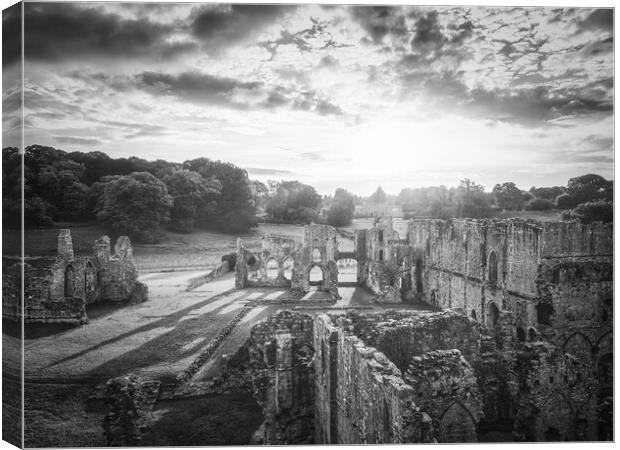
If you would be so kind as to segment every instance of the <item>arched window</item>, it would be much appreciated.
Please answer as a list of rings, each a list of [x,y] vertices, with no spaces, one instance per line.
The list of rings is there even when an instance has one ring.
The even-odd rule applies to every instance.
[[[266,274],[267,278],[277,278],[278,274],[278,264],[276,260],[277,259],[271,258],[267,261],[266,268]]]
[[[497,256],[495,251],[491,251],[488,261],[488,281],[492,286],[496,286],[498,281],[498,263]]]
[[[521,342],[525,342],[526,338],[526,334],[524,329],[521,327],[517,327],[516,332],[517,339]]]
[[[528,333],[528,337],[530,342],[534,342],[536,340],[537,336],[537,334],[534,328],[529,328]]]
[[[487,327],[491,329],[493,329],[498,325],[500,313],[499,309],[495,303],[491,302],[488,306],[487,313]]]
[[[470,315],[472,319],[477,321],[477,315],[475,310],[472,310]]]
[[[75,279],[74,270],[72,266],[68,265],[65,270],[64,285],[64,297],[71,297],[75,296]]]
[[[379,261],[383,261],[384,259],[384,257],[383,250],[380,250],[379,253]]]
[[[294,265],[294,262],[292,257],[288,256],[283,260],[283,270],[284,278],[288,280],[292,280],[292,273]]]
[[[321,262],[322,259],[320,250],[315,248],[312,253],[312,261],[315,262]]]
[[[322,269],[318,266],[315,265],[310,271],[309,274],[309,282],[310,286],[321,288],[323,284],[324,279],[323,277],[323,273]]]
[[[539,324],[544,325],[551,325],[551,317],[553,313],[553,305],[543,303],[536,306],[537,312],[537,320]]]

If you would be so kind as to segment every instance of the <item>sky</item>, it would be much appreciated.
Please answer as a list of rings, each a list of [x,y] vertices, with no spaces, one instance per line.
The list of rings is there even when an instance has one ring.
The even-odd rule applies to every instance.
[[[396,194],[404,187],[454,185],[467,176],[491,190],[496,183],[512,181],[524,190],[534,186],[565,185],[569,178],[591,172],[613,178],[613,13],[611,9],[569,8],[352,6],[107,3],[25,3],[24,117],[25,145],[48,145],[68,151],[102,151],[113,157],[130,156],[178,161],[202,157],[229,161],[247,170],[251,180],[294,179],[313,185],[321,194],[332,193],[338,186],[368,196],[380,185],[387,193]],[[19,145],[19,55],[5,51],[3,63],[3,145]],[[14,17],[4,15],[4,30],[20,30]]]

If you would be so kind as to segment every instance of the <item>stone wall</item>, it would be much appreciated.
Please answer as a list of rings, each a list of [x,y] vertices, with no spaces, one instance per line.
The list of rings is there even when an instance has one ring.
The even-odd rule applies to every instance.
[[[311,316],[283,311],[256,325],[252,329],[248,344],[248,353],[250,362],[255,398],[263,410],[265,421],[261,428],[263,435],[255,437],[256,443],[272,445],[309,444],[314,442],[314,363],[313,321]]]
[[[316,442],[326,444],[366,444],[420,442],[432,442],[434,435],[431,420],[415,406],[412,388],[405,383],[398,368],[376,349],[366,345],[347,329],[352,329],[345,319],[341,319],[337,328],[327,315],[317,316],[315,339],[316,356],[315,361],[316,385]]]
[[[303,293],[309,292],[311,288],[310,274],[313,268],[318,267],[322,275],[322,280],[317,283],[317,290],[329,292],[334,299],[338,299],[338,270],[336,262],[338,257],[337,238],[337,232],[332,226],[314,224],[305,226],[301,241],[297,241],[282,237],[265,235],[262,240],[262,250],[258,254],[248,251],[241,240],[238,240],[236,275],[235,285],[238,289],[246,287],[275,287],[288,288]]]
[[[119,237],[115,247],[115,253],[111,256],[109,239],[105,236],[95,242],[92,256],[74,256],[70,230],[61,230],[58,237],[58,252],[56,258],[38,257],[24,257],[24,307],[23,316],[26,323],[38,322],[43,323],[74,323],[79,324],[87,322],[86,305],[103,301],[123,302],[127,301],[136,303],[145,301],[148,295],[146,286],[136,280],[138,275],[132,252],[131,245],[127,237]],[[3,296],[3,317],[15,320],[21,320],[21,288],[20,284],[21,270],[17,259],[12,266],[6,258],[2,262],[7,266],[3,278],[3,287],[7,294]]]

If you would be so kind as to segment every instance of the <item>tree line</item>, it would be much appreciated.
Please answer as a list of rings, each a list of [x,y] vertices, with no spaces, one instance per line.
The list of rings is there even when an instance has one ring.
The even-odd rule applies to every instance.
[[[178,232],[190,232],[197,228],[241,233],[255,226],[259,220],[281,223],[326,223],[338,227],[349,225],[353,219],[356,205],[367,203],[400,205],[406,217],[452,218],[459,217],[483,218],[492,216],[500,211],[563,209],[566,218],[611,221],[613,217],[613,182],[593,174],[571,178],[566,186],[533,187],[528,191],[521,190],[512,182],[497,184],[490,193],[485,192],[483,186],[469,179],[462,180],[457,187],[448,188],[443,186],[404,189],[396,196],[387,195],[380,186],[369,198],[360,197],[342,188],[336,189],[333,195],[322,196],[311,186],[294,180],[261,182],[249,179],[246,171],[230,163],[203,158],[177,163],[162,160],[148,161],[137,157],[113,158],[101,152],[67,152],[47,146],[33,145],[26,148],[24,154],[24,212],[26,227],[52,226],[56,222],[74,222],[96,220],[116,235],[125,234],[140,242],[155,242],[160,239],[164,228]],[[21,208],[21,156],[16,148],[3,148],[3,226],[20,226]]]

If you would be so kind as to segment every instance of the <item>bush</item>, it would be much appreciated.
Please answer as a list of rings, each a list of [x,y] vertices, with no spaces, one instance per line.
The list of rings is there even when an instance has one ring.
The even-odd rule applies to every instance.
[[[559,196],[558,196],[556,200],[556,205],[558,209],[570,209],[576,207],[578,203],[571,195],[567,194],[563,194]]]
[[[576,219],[586,224],[589,224],[593,222],[613,222],[613,203],[600,200],[595,202],[588,202],[579,204],[576,208],[569,212],[564,214],[563,217],[565,220]]]
[[[554,203],[548,199],[538,198],[534,198],[526,203],[525,209],[529,211],[546,211],[554,209]]]
[[[327,214],[327,224],[336,227],[341,227],[346,226],[350,224],[352,219],[352,215],[345,207],[338,205],[333,205],[329,210]]]

